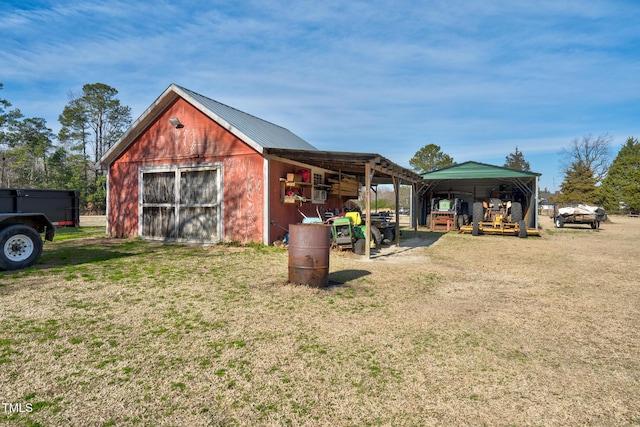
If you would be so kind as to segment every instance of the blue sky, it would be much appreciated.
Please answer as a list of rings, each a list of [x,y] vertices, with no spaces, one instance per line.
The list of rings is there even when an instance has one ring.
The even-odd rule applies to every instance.
[[[629,136],[640,137],[640,3],[635,0],[546,1],[493,0],[371,1],[160,1],[1,1],[0,38],[0,80],[4,85],[0,98],[7,99],[27,117],[43,117],[55,132],[60,128],[57,120],[72,92],[77,94],[85,83],[105,83],[117,89],[120,102],[131,107],[134,121],[172,82],[292,130],[320,150],[375,152],[409,168],[409,160],[423,145],[437,144],[458,163],[471,160],[501,165],[517,145],[534,171],[542,173],[541,188],[558,189],[563,179],[558,152],[578,137],[610,135],[613,157]]]

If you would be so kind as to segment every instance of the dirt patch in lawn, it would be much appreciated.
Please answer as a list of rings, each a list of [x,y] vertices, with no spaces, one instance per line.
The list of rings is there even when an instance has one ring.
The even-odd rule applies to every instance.
[[[637,425],[640,421],[640,330],[640,277],[637,266],[640,220],[616,216],[598,230],[569,228],[555,229],[544,217],[542,237],[477,236],[405,230],[401,246],[374,251],[371,261],[349,253],[331,252],[329,275],[332,286],[321,290],[287,284],[288,253],[276,248],[219,246],[206,248],[101,238],[68,239],[46,245],[41,262],[27,271],[0,273],[0,399],[31,411],[5,411],[0,418],[7,425],[435,425]]]
[[[80,215],[80,223],[81,227],[106,227],[106,215]]]
[[[426,256],[423,249],[435,244],[445,234],[436,232],[424,231],[405,230],[405,236],[399,244],[384,245],[372,251],[370,261],[398,263],[424,263]]]

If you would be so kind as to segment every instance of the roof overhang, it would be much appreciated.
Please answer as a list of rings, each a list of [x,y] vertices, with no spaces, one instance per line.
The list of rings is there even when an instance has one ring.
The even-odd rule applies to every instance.
[[[396,178],[406,183],[417,184],[423,181],[422,176],[415,172],[399,165],[378,154],[370,153],[346,152],[312,150],[299,150],[275,148],[265,148],[265,154],[305,164],[327,170],[354,175],[363,183],[367,163],[373,172],[372,184],[392,184]]]

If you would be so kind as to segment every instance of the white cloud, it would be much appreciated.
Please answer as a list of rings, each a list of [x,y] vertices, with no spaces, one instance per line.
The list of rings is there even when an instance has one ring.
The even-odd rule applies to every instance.
[[[102,82],[117,88],[121,101],[139,115],[172,81],[288,128],[321,148],[374,151],[404,164],[421,146],[434,142],[457,157],[502,159],[517,145],[526,153],[555,153],[558,144],[589,133],[636,134],[640,100],[639,36],[635,28],[640,8],[632,1],[565,1],[515,2],[504,0],[473,2],[459,0],[422,2],[356,1],[294,2],[277,0],[233,2],[99,1],[71,3],[57,1],[51,9],[9,9],[0,23],[0,37],[5,43],[0,53],[0,79],[6,86],[0,95],[31,116],[45,117],[52,128],[67,99],[67,91],[79,91],[84,83]]]

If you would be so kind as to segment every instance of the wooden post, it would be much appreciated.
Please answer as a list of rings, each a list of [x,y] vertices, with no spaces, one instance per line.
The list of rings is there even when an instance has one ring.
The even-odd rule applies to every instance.
[[[366,215],[365,226],[365,243],[366,247],[365,252],[367,259],[370,259],[371,233],[371,198],[370,194],[371,178],[371,167],[370,163],[365,163],[365,191],[366,189],[365,198],[365,211]]]
[[[413,204],[414,208],[411,216],[411,224],[415,232],[415,236],[418,237],[418,216],[416,215],[416,211],[419,210],[418,205],[418,185],[414,182],[411,186],[411,197],[413,200]]]
[[[395,196],[395,219],[394,234],[396,243],[396,247],[400,245],[400,239],[399,224],[400,220],[399,215],[399,200],[400,178],[396,176],[392,176],[393,181]]]

